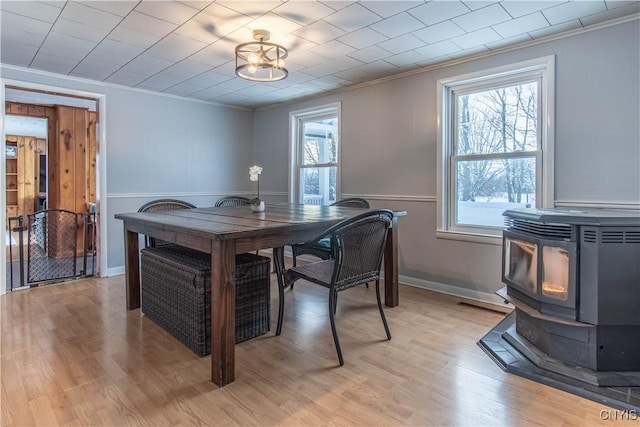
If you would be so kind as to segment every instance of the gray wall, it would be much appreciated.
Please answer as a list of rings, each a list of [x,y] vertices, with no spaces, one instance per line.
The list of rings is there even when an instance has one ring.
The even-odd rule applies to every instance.
[[[550,55],[556,58],[555,160],[555,199],[558,206],[590,206],[601,207],[613,204],[640,206],[639,53],[639,27],[638,20],[520,49],[295,104],[258,110],[255,115],[255,134],[262,137],[256,141],[256,159],[270,174],[268,188],[283,191],[287,190],[288,116],[290,111],[340,101],[342,105],[342,133],[341,137],[342,195],[367,197],[376,206],[408,211],[408,215],[400,220],[399,234],[400,252],[400,272],[402,281],[474,298],[498,300],[492,294],[501,287],[500,268],[501,247],[496,245],[436,239],[436,84],[439,79]]]
[[[183,99],[164,96],[113,86],[108,86],[9,67],[2,67],[2,78],[31,83],[44,84],[66,89],[79,90],[106,95],[106,142],[107,212],[101,212],[101,218],[107,221],[107,265],[102,274],[124,271],[124,254],[122,222],[113,218],[116,213],[136,211],[143,203],[158,198],[170,197],[186,200],[198,206],[212,206],[219,196],[234,193],[251,193],[253,189],[248,178],[248,169],[253,163],[253,112],[246,110],[236,109]]]

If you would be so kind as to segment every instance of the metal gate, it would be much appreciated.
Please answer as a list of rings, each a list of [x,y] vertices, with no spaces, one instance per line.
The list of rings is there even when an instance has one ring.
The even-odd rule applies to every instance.
[[[9,220],[18,220],[19,227],[10,227],[10,230],[19,232],[19,250],[23,251],[22,242],[24,238],[22,233],[27,232],[26,249],[27,253],[26,272],[26,284],[32,286],[42,283],[54,282],[94,275],[95,270],[94,225],[95,213],[79,213],[58,209],[48,209],[27,215],[27,223],[23,225],[23,217],[14,217]],[[20,252],[20,286],[24,286],[24,258]],[[13,262],[11,268],[11,289],[14,288]]]

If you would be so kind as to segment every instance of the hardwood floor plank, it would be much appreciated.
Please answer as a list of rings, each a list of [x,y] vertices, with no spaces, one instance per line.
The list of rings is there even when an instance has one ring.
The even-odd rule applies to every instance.
[[[458,304],[454,297],[401,285],[401,305],[386,311],[393,339],[387,342],[375,302],[375,290],[360,287],[340,295],[336,320],[346,365],[339,368],[329,324],[326,289],[302,283],[286,293],[285,321],[281,337],[274,336],[277,307],[276,280],[272,278],[272,331],[236,346],[236,381],[221,390],[210,381],[210,357],[198,357],[137,310],[126,311],[124,276],[100,279],[91,279],[13,292],[0,297],[1,340],[0,344],[1,426],[61,425],[100,426],[146,425],[151,426],[223,425],[228,426],[350,426],[357,425],[398,426],[484,425],[491,426],[611,426],[612,422],[601,417],[600,411],[613,409],[502,371],[476,344],[477,340],[502,319],[502,314]],[[637,420],[616,420],[615,425],[637,425]]]

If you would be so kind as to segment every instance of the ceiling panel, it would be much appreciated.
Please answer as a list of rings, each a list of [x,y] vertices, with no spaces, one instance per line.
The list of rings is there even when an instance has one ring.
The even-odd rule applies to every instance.
[[[52,1],[46,2],[1,0],[0,60],[3,64],[30,68],[176,95],[252,108],[314,95],[452,60],[499,49],[612,20],[639,19],[640,1],[505,0],[501,1],[456,0],[444,1],[401,0],[327,1],[296,0],[244,1]],[[290,50],[286,63],[290,75],[285,80],[272,83],[260,83],[243,80],[235,75],[234,49],[239,43],[252,41],[255,28],[271,31],[271,40]]]

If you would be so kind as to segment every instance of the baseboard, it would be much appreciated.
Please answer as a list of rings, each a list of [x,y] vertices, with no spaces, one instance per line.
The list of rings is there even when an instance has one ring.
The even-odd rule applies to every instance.
[[[125,267],[124,265],[122,266],[115,267],[111,268],[108,268],[106,272],[106,276],[104,277],[107,277],[125,274]]]
[[[513,306],[505,303],[503,299],[497,295],[479,291],[453,286],[431,281],[400,275],[399,280],[400,283],[406,285],[433,291],[457,297],[464,303],[496,311],[507,313],[513,311]]]

